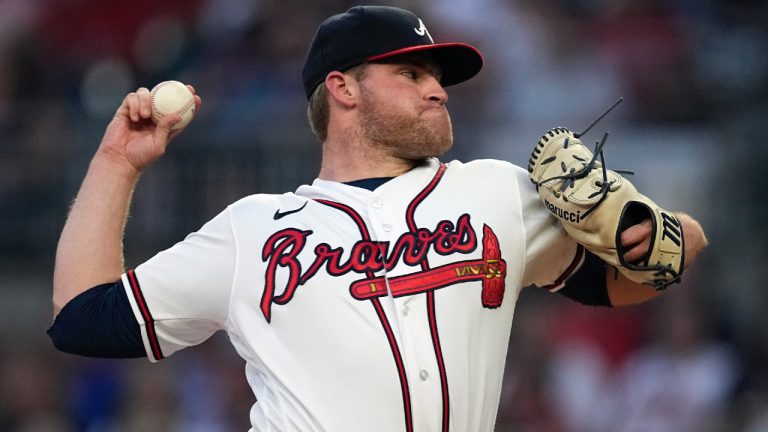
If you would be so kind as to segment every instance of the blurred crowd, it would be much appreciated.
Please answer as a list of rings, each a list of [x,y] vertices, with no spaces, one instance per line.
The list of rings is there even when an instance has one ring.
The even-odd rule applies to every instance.
[[[383,0],[377,3],[405,7],[420,14],[437,41],[460,40],[479,46],[487,63],[478,78],[449,90],[457,146],[446,159],[501,158],[523,166],[540,133],[560,124],[580,131],[620,96],[625,101],[590,133],[589,140],[611,131],[605,154],[608,166],[637,172],[632,181],[664,207],[688,211],[701,221],[712,243],[683,281],[649,304],[621,309],[588,308],[548,293],[524,292],[515,317],[497,430],[524,432],[605,432],[768,431],[768,229],[768,177],[763,174],[768,158],[763,129],[768,117],[768,4],[761,0]],[[186,0],[111,2],[92,0],[0,0],[0,294],[0,431],[245,431],[253,398],[244,379],[243,364],[221,335],[153,366],[145,359],[111,361],[73,357],[54,351],[44,333],[51,321],[50,282],[58,234],[101,133],[126,92],[171,78],[194,84],[205,101],[199,115],[162,160],[141,179],[127,228],[126,265],[136,265],[193,231],[233,200],[251,193],[288,191],[312,180],[318,171],[319,149],[306,124],[299,68],[318,22],[359,2],[336,0]]]

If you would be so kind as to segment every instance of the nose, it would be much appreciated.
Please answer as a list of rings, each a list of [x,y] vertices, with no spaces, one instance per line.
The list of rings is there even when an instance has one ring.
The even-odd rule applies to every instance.
[[[439,103],[440,105],[444,105],[448,99],[448,95],[445,89],[442,85],[437,77],[431,76],[428,82],[428,90],[425,97],[431,101]]]

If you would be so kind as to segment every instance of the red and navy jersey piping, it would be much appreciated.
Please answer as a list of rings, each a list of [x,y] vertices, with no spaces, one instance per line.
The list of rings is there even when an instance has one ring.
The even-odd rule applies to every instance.
[[[134,270],[129,270],[126,275],[129,282],[130,288],[143,319],[145,323],[144,328],[154,359],[158,361],[164,359],[164,358],[156,332],[155,323],[140,287],[137,277]]]

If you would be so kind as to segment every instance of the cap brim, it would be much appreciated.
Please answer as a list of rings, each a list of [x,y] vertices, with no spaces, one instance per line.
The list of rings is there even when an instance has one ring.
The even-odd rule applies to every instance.
[[[462,43],[442,43],[440,44],[418,45],[400,49],[368,58],[367,61],[375,61],[389,58],[400,55],[416,52],[428,51],[432,54],[442,70],[442,74],[441,85],[448,86],[460,83],[473,77],[482,69],[483,63],[483,56],[476,48],[468,44]]]

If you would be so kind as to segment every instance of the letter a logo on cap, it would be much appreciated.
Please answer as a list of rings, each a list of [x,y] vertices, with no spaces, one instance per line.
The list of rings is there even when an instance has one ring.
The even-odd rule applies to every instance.
[[[420,36],[428,36],[429,39],[431,43],[434,43],[433,39],[431,35],[427,29],[425,25],[421,19],[418,19],[420,27],[418,29],[414,27],[414,31]]]

